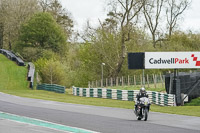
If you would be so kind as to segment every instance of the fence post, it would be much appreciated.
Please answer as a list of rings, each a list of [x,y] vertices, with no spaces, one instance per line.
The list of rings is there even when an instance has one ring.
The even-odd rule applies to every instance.
[[[129,74],[128,76],[128,86],[130,86],[130,80],[129,82],[130,78],[129,80]]]
[[[106,77],[106,88],[108,85],[108,81]]]
[[[154,86],[155,88],[155,82],[154,73],[153,75],[153,80]]]
[[[149,77],[147,73],[147,77],[148,89],[149,87]]]
[[[154,75],[153,73],[153,78],[155,89],[156,87],[156,78],[157,78],[156,74]]]
[[[113,80],[111,76],[111,86],[113,86]]]
[[[163,83],[163,87],[165,87],[165,75],[162,75]]]
[[[92,86],[91,86],[93,89],[94,85],[94,81],[92,81]]]
[[[88,88],[90,88],[90,80],[88,83]]]
[[[145,83],[146,85],[145,80],[145,76],[144,69],[141,71],[143,71],[142,74],[142,81],[143,87],[145,87]]]
[[[134,84],[136,87],[136,78],[134,74]]]
[[[163,79],[161,74],[160,72],[160,77],[162,84],[162,89],[163,87]]]
[[[113,78],[113,86],[116,86],[116,78]]]
[[[36,79],[37,79],[37,83],[38,85],[40,81],[39,80],[39,76],[37,71],[36,76],[37,74]]]
[[[154,88],[157,88],[157,74],[155,74],[155,81],[156,87]]]
[[[124,86],[124,82],[123,75],[121,81],[122,79],[122,86]]]
[[[118,76],[116,79],[116,86],[118,86]]]
[[[101,87],[102,83],[102,81],[100,79],[98,85],[99,83],[99,87]]]

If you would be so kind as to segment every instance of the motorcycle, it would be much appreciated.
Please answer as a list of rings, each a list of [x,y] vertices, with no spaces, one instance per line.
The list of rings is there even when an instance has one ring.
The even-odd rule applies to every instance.
[[[149,111],[151,103],[150,105],[150,103],[149,98],[145,97],[141,97],[139,102],[137,102],[137,107],[134,112],[135,112],[135,114],[137,118],[137,120],[142,120],[144,117],[144,121],[147,121]]]

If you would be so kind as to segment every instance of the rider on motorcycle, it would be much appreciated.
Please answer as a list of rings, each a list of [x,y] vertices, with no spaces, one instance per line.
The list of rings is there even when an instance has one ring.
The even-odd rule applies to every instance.
[[[147,95],[145,88],[143,87],[139,90],[141,91],[137,94],[136,98],[135,107],[135,112],[137,109],[137,107],[140,102],[140,98],[145,97],[149,98],[148,97],[148,93]]]

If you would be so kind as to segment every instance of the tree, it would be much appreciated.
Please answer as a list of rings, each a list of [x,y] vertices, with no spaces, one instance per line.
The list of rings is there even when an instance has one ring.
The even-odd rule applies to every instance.
[[[4,48],[3,47],[3,35],[4,27],[2,22],[0,22],[0,49]]]
[[[38,13],[33,16],[24,24],[22,25],[21,29],[20,38],[20,42],[21,42],[26,46],[34,47],[38,47],[44,49],[50,49],[54,51],[55,52],[59,52],[62,48],[63,45],[66,45],[66,39],[63,31],[60,26],[56,23],[55,19],[48,13]]]
[[[121,35],[115,36],[115,35],[105,31],[104,30],[99,28],[96,32],[95,35],[95,37],[91,39],[93,41],[89,43],[86,43],[81,47],[80,52],[80,60],[82,64],[81,66],[84,66],[84,69],[87,71],[91,71],[88,73],[96,73],[92,78],[100,79],[101,68],[101,64],[104,63],[106,64],[105,68],[105,75],[108,75],[105,77],[110,77],[114,76],[112,75],[115,70],[116,64],[118,61],[120,53],[120,40],[117,38]]]
[[[48,60],[44,58],[39,58],[41,59],[37,60],[35,64],[36,64],[37,70],[39,70],[39,73],[42,79],[42,82],[45,83],[54,84],[65,85],[66,75],[65,70],[63,64],[62,64],[57,60],[53,58],[52,58]]]
[[[118,29],[117,30],[117,25],[112,26],[113,21],[116,24],[116,21],[111,18],[109,18],[109,22],[107,18],[104,22],[101,22],[101,24],[98,28],[94,29],[95,28],[90,28],[90,30],[89,35],[87,32],[88,38],[89,36],[88,43],[86,40],[86,43],[81,45],[80,51],[78,55],[79,55],[80,66],[78,70],[78,74],[85,78],[83,79],[78,78],[80,77],[76,78],[79,79],[79,85],[80,83],[84,86],[88,84],[88,81],[93,81],[102,79],[101,78],[101,64],[103,63],[107,64],[104,67],[104,74],[105,78],[109,78],[112,77],[113,79],[116,78],[115,73],[117,64],[120,58],[121,52],[121,32],[120,28]],[[147,42],[145,38],[145,34],[134,26],[129,25],[129,36],[130,36],[128,41],[126,41],[126,51],[132,51],[130,52],[136,51],[136,52],[140,51],[144,51],[147,47]],[[125,59],[121,69],[117,76],[121,76],[126,73],[128,73],[127,67],[127,60]]]
[[[175,0],[167,0],[166,15],[167,16],[168,34],[169,38],[170,38],[176,25],[177,25],[177,22],[179,18],[187,8],[190,5],[191,1],[187,0],[183,0],[179,1]]]
[[[200,36],[199,32],[197,35],[197,33],[195,34],[190,31],[189,33],[180,31],[174,31],[169,40],[167,41],[165,45],[161,50],[164,51],[195,51],[200,48],[199,43],[200,45]]]
[[[132,26],[134,22],[132,21],[135,20],[136,22],[137,18],[137,17],[143,6],[145,0],[117,0],[117,3],[113,1],[116,5],[110,13],[111,15],[112,13],[114,17],[118,18],[119,23],[120,27],[120,32],[121,34],[120,39],[121,53],[120,53],[118,62],[115,68],[115,70],[112,75],[114,77],[116,77],[119,73],[120,72],[126,56],[126,45],[125,43],[130,40],[130,34]],[[118,8],[119,7],[121,8]]]
[[[157,43],[160,42],[160,43],[164,41],[169,41],[170,38],[172,34],[177,25],[177,21],[178,21],[180,17],[190,4],[190,1],[186,0],[147,0],[143,7],[143,11],[144,17],[146,21],[147,26],[150,31],[154,48],[155,48]],[[164,8],[165,10],[166,17],[162,17],[160,16],[164,14]],[[163,23],[167,23],[167,27],[165,27]],[[163,28],[161,28],[159,30],[159,26]],[[161,23],[162,21],[162,25]]]
[[[1,49],[3,47],[12,50],[13,45],[16,41],[18,39],[20,26],[24,21],[38,10],[37,0],[1,0],[0,3],[0,19],[1,17],[0,24],[0,45]],[[3,44],[4,42],[4,46]]]
[[[159,21],[162,9],[163,9],[164,0],[147,0],[144,5],[143,8],[143,13],[148,27],[151,33],[152,38],[153,42],[153,46],[155,49],[157,41],[156,38],[156,34],[157,36],[159,32],[158,30],[158,26],[160,21]]]
[[[53,1],[51,0],[39,0],[39,4],[42,10],[42,12],[47,12],[48,7],[49,7],[51,2]]]
[[[0,3],[0,19],[1,17],[0,22],[0,49],[4,48],[3,47],[4,33],[5,18],[5,13],[6,13],[5,9],[6,5],[5,6],[5,1],[1,0]]]
[[[68,37],[72,34],[73,22],[74,21],[70,18],[70,14],[67,12],[66,11],[59,2],[58,0],[53,0],[53,1],[50,6],[49,8],[49,12],[53,15],[56,20],[57,23],[62,26],[65,31],[65,33],[66,33]]]
[[[62,7],[61,3],[57,0],[40,0],[39,2],[43,12],[47,12],[51,13],[51,14],[59,25],[63,28],[65,32],[68,39],[69,39],[73,31],[72,29],[73,27],[73,21],[70,17],[70,14],[65,10],[66,9]]]

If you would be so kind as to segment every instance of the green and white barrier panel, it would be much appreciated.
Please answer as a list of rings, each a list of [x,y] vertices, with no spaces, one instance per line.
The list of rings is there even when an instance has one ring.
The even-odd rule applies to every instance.
[[[83,88],[73,87],[73,95],[77,96],[90,97],[104,98],[111,99],[121,100],[128,101],[134,101],[136,100],[136,96],[139,92],[139,90],[120,90],[114,89],[96,88]],[[164,106],[175,106],[175,95],[171,94],[162,93],[153,91],[147,91],[147,93],[149,97],[151,103],[154,104]]]
[[[58,93],[65,93],[65,88],[66,87],[55,84],[40,84],[38,85],[37,86],[37,90],[41,90],[52,91]],[[78,93],[75,93],[79,95],[79,91]]]

